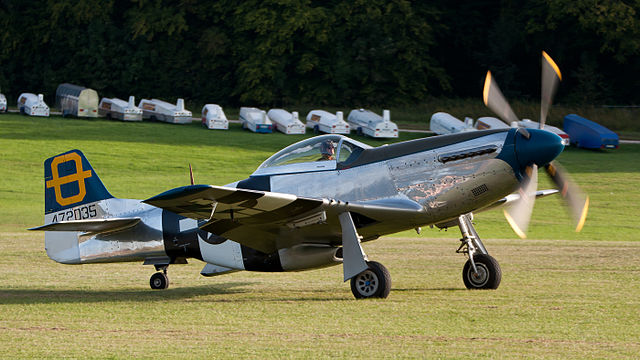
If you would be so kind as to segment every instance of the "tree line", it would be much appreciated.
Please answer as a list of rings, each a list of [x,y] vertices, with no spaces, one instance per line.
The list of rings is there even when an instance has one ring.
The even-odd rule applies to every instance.
[[[42,92],[51,100],[59,83],[69,82],[93,88],[102,96],[126,97],[132,95],[173,100],[179,96],[193,102],[211,102],[227,105],[254,105],[275,106],[289,104],[344,105],[357,106],[419,103],[430,97],[480,97],[485,71],[490,69],[509,98],[538,99],[540,83],[540,52],[545,49],[563,69],[563,80],[557,100],[569,103],[597,103],[638,104],[640,99],[640,60],[640,0],[619,1],[567,0],[496,1],[318,0],[173,1],[161,0],[0,0],[0,91],[13,100],[22,92]]]

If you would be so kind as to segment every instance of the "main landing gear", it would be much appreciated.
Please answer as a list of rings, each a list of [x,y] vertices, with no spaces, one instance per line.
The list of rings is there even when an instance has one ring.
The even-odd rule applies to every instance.
[[[157,272],[151,276],[150,281],[150,287],[155,290],[167,289],[169,285],[169,279],[167,275],[167,271],[168,265],[156,265]]]
[[[387,269],[380,263],[373,261],[367,261],[368,269],[350,279],[352,293],[357,299],[368,298],[386,298],[389,294],[391,287],[391,278]]]
[[[462,275],[465,286],[469,289],[497,289],[501,281],[501,270],[497,261],[492,257],[488,253],[481,241],[471,221],[472,217],[471,213],[459,216],[458,221],[458,225],[462,234],[462,238],[460,240],[462,243],[456,252],[467,254],[468,259],[463,268]]]
[[[385,298],[389,295],[391,287],[391,278],[387,269],[381,264],[374,261],[368,261],[367,257],[362,248],[360,242],[361,237],[358,234],[352,218],[349,212],[344,212],[339,215],[342,231],[342,235],[343,245],[342,250],[344,281],[350,280],[351,288],[353,294],[356,299],[373,298]]]

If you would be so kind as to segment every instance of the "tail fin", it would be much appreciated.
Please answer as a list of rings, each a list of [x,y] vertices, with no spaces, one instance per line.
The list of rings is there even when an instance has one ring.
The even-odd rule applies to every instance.
[[[47,159],[44,163],[45,189],[45,214],[61,211],[61,210],[113,197],[107,190],[81,151],[77,150],[72,150]]]

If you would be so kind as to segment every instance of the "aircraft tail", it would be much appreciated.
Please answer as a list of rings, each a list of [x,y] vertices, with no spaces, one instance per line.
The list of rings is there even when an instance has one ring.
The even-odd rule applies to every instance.
[[[44,165],[45,187],[45,214],[57,212],[70,208],[89,203],[114,197],[107,190],[95,171],[80,150],[72,150],[55,156],[45,160]]]

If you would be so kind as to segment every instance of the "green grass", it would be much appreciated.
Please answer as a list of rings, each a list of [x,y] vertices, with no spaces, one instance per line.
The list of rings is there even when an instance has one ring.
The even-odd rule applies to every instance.
[[[157,293],[148,289],[148,280],[154,269],[135,263],[68,266],[49,261],[43,248],[43,235],[23,230],[43,223],[43,162],[46,157],[74,148],[82,149],[111,193],[118,197],[145,198],[188,182],[188,163],[192,163],[197,183],[225,184],[246,177],[269,155],[303,136],[250,134],[233,125],[230,131],[205,131],[195,124],[184,126],[155,123],[128,123],[55,118],[42,119],[0,114],[0,314],[0,353],[7,358],[386,358],[617,358],[634,358],[640,351],[638,312],[640,308],[640,245],[636,217],[640,212],[640,145],[622,145],[617,151],[566,150],[559,159],[593,200],[584,232],[575,235],[558,198],[550,197],[537,201],[528,241],[516,240],[499,210],[476,214],[477,228],[491,254],[499,260],[503,271],[502,286],[496,291],[466,291],[460,277],[465,258],[455,252],[459,230],[424,230],[421,236],[409,232],[364,244],[369,257],[388,266],[394,280],[391,295],[386,300],[354,301],[348,284],[341,284],[341,267],[296,273],[272,274],[242,272],[215,278],[200,277],[201,261],[170,267],[171,288]],[[540,188],[551,187],[542,172]],[[377,146],[384,141],[364,139]],[[405,134],[405,139],[422,135]]]

